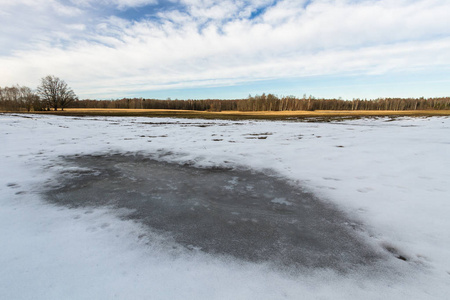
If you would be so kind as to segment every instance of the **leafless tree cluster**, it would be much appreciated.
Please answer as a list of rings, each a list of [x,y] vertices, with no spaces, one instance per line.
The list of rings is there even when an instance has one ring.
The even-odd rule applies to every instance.
[[[317,99],[311,96],[307,97],[304,95],[301,99],[291,96],[279,98],[271,94],[266,95],[264,94],[260,96],[250,97],[247,99],[239,101],[237,106],[237,110],[242,111],[290,111],[301,110],[305,111],[324,110],[390,110],[394,111],[409,110],[437,110],[450,109],[450,97],[440,98],[388,98],[381,98],[373,100],[361,99],[346,100],[338,99]]]
[[[59,108],[63,109],[66,107],[77,98],[72,89],[68,87],[64,81],[54,76],[47,76],[41,79],[41,83],[36,92],[34,92],[30,87],[15,85],[15,86],[0,88],[0,110],[5,111],[35,111],[50,110],[52,107],[55,111]]]
[[[15,86],[0,88],[0,109],[7,111],[30,111],[35,108],[39,101],[39,98],[29,87],[16,85]]]

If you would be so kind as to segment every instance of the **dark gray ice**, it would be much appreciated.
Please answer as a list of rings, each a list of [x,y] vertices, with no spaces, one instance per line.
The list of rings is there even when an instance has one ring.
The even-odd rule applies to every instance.
[[[280,178],[247,170],[235,170],[216,168],[199,168],[153,160],[141,155],[121,155],[91,156],[65,157],[66,166],[77,166],[63,171],[58,187],[46,190],[45,196],[49,201],[71,207],[88,207],[109,206],[129,209],[133,211],[125,218],[135,220],[148,226],[152,229],[170,236],[179,244],[187,248],[195,248],[208,253],[226,255],[254,262],[266,262],[285,267],[320,267],[344,270],[375,263],[381,257],[379,251],[365,242],[343,214],[325,202]]]

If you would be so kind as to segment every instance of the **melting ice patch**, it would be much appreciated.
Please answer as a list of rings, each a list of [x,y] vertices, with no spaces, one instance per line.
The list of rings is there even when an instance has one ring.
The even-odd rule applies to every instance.
[[[283,205],[291,205],[293,204],[285,199],[287,198],[275,198],[270,201],[273,203]]]
[[[312,267],[329,268],[341,271],[372,266],[386,258],[383,249],[365,242],[361,233],[346,224],[351,223],[345,215],[329,204],[325,204],[312,194],[293,186],[279,178],[252,171],[217,168],[199,168],[156,161],[141,155],[115,155],[67,157],[63,163],[73,172],[80,170],[79,175],[66,178],[61,174],[58,188],[50,188],[45,193],[45,198],[51,202],[71,207],[99,207],[104,206],[133,211],[125,218],[135,220],[168,237],[183,247],[200,250],[213,255],[225,255],[248,261],[268,263],[278,267],[295,269]],[[88,166],[96,172],[84,172]],[[228,188],[231,181],[233,188]]]

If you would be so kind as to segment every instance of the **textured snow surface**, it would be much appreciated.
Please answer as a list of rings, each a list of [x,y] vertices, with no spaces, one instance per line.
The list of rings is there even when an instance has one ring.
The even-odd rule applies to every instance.
[[[367,119],[326,123],[191,120],[166,118],[68,117],[32,115],[0,115],[0,299],[381,299],[446,299],[450,291],[450,117],[388,119]],[[54,205],[43,200],[40,192],[45,187],[58,184],[57,176],[62,172],[89,172],[88,168],[64,168],[63,155],[136,153],[172,163],[187,163],[201,167],[243,167],[280,176],[299,184],[322,199],[337,206],[361,226],[369,241],[392,252],[392,259],[387,259],[390,271],[380,268],[378,272],[368,273],[357,269],[344,273],[326,269],[301,269],[294,273],[286,273],[264,264],[211,255],[195,249],[170,250],[164,237],[156,232],[149,234],[141,224],[120,217],[127,212],[109,208],[72,208]],[[290,206],[284,198],[273,198],[275,204]]]

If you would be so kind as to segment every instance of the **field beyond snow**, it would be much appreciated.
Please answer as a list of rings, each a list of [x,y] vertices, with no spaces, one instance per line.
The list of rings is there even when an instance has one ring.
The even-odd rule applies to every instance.
[[[450,117],[411,118],[377,118],[315,123],[284,121],[241,121],[129,117],[75,117],[2,114],[0,118],[0,229],[0,299],[327,299],[445,299],[450,292],[450,187]],[[235,199],[244,196],[264,204],[256,207],[253,200],[244,205]],[[226,228],[245,223],[231,235]],[[170,198],[177,205],[170,208],[164,200]],[[302,233],[309,241],[294,238]],[[305,255],[297,249],[306,245]],[[216,213],[212,218],[208,213],[211,208]],[[190,219],[180,217],[188,211]],[[294,204],[297,196],[304,200]],[[179,221],[183,228],[172,225]],[[151,208],[146,201],[153,198]],[[270,239],[270,247],[262,241]],[[311,215],[323,211],[322,216]],[[300,217],[303,209],[308,214]]]

